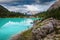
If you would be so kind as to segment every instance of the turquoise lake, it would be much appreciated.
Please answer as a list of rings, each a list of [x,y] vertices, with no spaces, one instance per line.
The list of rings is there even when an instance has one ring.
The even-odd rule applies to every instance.
[[[32,22],[37,19],[33,18],[0,18],[0,40],[8,40],[12,37],[10,36],[17,34],[26,30],[27,30],[33,26],[33,23]]]

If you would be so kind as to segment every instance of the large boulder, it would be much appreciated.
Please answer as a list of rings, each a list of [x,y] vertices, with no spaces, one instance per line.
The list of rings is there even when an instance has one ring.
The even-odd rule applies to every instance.
[[[49,34],[53,32],[54,32],[54,31],[56,27],[56,20],[54,19],[50,19],[48,23],[39,27],[40,28],[34,29],[33,28],[32,33],[33,35],[35,40],[40,40],[45,37]]]

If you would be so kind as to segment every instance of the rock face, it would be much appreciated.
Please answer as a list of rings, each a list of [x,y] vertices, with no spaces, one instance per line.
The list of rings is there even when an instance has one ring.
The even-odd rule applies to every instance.
[[[56,2],[48,9],[50,10],[54,8],[55,9],[59,7],[60,7],[60,0],[56,0]]]
[[[32,30],[33,36],[34,37],[34,40],[42,40],[42,39],[45,39],[48,40],[48,39],[44,38],[47,37],[50,34],[51,35],[54,34],[54,32],[56,33],[56,32],[59,32],[57,30],[58,27],[57,26],[58,23],[57,23],[57,20],[54,19],[52,18],[49,19],[48,23],[47,21],[45,21],[47,24],[43,25],[36,29],[35,29]],[[53,36],[50,36],[49,38]],[[50,40],[50,39],[49,39]],[[52,39],[51,39],[52,40]]]

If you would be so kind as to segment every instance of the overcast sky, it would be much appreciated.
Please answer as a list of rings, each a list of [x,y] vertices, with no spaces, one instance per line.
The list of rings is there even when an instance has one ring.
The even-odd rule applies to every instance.
[[[55,0],[0,0],[0,5],[4,6],[6,8],[11,11],[19,12],[23,13],[32,14],[31,12],[35,12],[36,13],[40,12],[45,11],[53,4],[54,4]]]

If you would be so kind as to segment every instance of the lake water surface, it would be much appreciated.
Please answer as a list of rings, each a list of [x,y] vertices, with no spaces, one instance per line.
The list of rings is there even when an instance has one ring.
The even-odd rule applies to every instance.
[[[28,29],[29,28],[30,28],[34,25],[30,22],[32,22],[37,19],[33,18],[0,18],[0,40],[9,40],[9,39],[11,36],[21,32]]]

